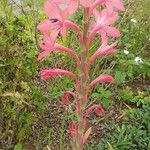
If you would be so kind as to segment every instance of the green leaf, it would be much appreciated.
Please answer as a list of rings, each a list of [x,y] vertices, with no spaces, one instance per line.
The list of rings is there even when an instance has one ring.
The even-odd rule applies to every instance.
[[[122,84],[126,77],[126,73],[120,71],[116,71],[115,77],[115,81],[117,85],[118,85]]]
[[[108,146],[108,150],[114,150],[112,146],[109,142],[107,142]]]
[[[22,150],[22,143],[17,143],[14,148],[14,150]]]
[[[150,150],[150,142],[148,145],[148,149],[146,150]]]
[[[109,108],[110,104],[110,100],[108,99],[102,99],[101,102],[104,108],[107,109]]]
[[[100,94],[98,93],[92,93],[91,97],[94,99],[98,99],[100,96]]]

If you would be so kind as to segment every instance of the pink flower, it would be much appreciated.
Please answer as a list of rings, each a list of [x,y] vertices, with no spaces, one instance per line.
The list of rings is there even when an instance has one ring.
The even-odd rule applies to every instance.
[[[69,132],[70,132],[72,136],[77,136],[78,132],[78,126],[77,122],[72,121],[70,122],[69,123]]]
[[[81,5],[83,5],[85,7],[92,7],[90,8],[95,7],[100,4],[101,4],[106,0],[80,0]]]
[[[112,83],[114,80],[112,76],[108,75],[101,75],[98,77],[90,83],[89,88],[90,90],[96,83],[109,82],[107,83]]]
[[[102,83],[105,82],[109,83],[113,83],[114,81],[113,77],[109,75],[100,75],[100,76],[93,80],[89,85],[86,91],[86,97],[87,97],[91,88],[93,88],[94,85],[98,83]]]
[[[38,56],[38,60],[40,60],[47,56],[48,55],[52,52],[54,51],[58,51],[67,53],[76,60],[77,65],[79,68],[80,64],[80,61],[76,53],[72,50],[68,48],[63,46],[53,42],[55,42],[55,37],[56,39],[57,33],[55,32],[49,36],[44,36],[44,38],[41,43],[40,46],[40,48],[43,50],[39,52]]]
[[[105,0],[105,2],[106,8],[110,11],[108,12],[112,12],[114,8],[117,10],[124,11],[125,9],[125,8],[122,2],[120,1],[122,0]]]
[[[75,74],[66,70],[58,69],[45,69],[47,70],[43,70],[41,73],[41,78],[45,79],[49,79],[48,78],[60,75],[65,75],[70,77],[76,80],[77,82],[77,78]]]
[[[69,96],[72,96],[76,102],[77,98],[77,95],[75,93],[68,91],[66,93],[65,91],[62,97],[62,102],[64,105],[68,105],[69,103]]]
[[[114,8],[118,10],[123,11],[125,10],[125,8],[123,4],[120,0],[80,0],[80,3],[85,7],[89,7],[93,9],[99,5],[102,4],[106,5],[107,8],[111,13]]]
[[[110,14],[109,14],[107,9],[105,9],[100,12],[95,9],[94,8],[93,12],[96,19],[96,23],[93,24],[93,27],[88,39],[87,44],[87,48],[88,48],[94,36],[97,32],[101,35],[102,39],[102,43],[104,43],[104,41],[107,45],[108,37],[118,37],[120,36],[120,32],[115,28],[111,26],[117,19],[118,18],[118,14],[117,12],[113,12]]]
[[[84,117],[88,117],[94,110],[95,112],[98,116],[103,116],[105,112],[103,108],[100,104],[95,104],[93,105],[86,110],[84,115],[86,116]]]
[[[66,91],[63,95],[62,100],[62,104],[67,105],[69,104],[69,95]]]
[[[54,46],[58,33],[59,32],[54,32],[49,36],[44,35],[46,36],[44,36],[42,41],[39,46],[41,46],[39,47],[43,50],[39,52],[38,56],[38,60],[40,60],[47,56],[48,54],[54,50]]]
[[[79,30],[79,27],[70,21],[67,20],[67,18],[75,12],[78,7],[78,2],[75,0],[54,0],[50,1],[50,0],[45,3],[44,10],[48,18],[43,21],[37,26],[38,30],[39,30],[45,35],[49,35],[51,31],[58,32],[60,32],[63,37],[66,37],[66,32],[67,28],[72,28],[76,30]]]
[[[107,13],[110,12],[106,9],[104,9],[100,12],[97,10],[95,8],[93,12],[96,19],[96,24],[93,26],[95,26],[94,29],[99,31],[101,34],[101,31],[105,32],[109,36],[115,37],[119,37],[120,36],[120,32],[115,28],[110,26],[118,19],[118,13],[116,12],[112,12],[111,14]]]
[[[90,68],[92,63],[94,62],[97,57],[105,55],[110,55],[114,53],[115,51],[114,47],[116,46],[116,43],[113,43],[113,44],[105,46],[103,44],[89,59],[88,64],[88,68]]]

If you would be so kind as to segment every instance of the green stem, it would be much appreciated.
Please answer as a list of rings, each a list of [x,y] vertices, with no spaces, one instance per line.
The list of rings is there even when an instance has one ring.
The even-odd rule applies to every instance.
[[[80,83],[80,90],[78,92],[79,99],[78,104],[79,108],[78,106],[78,115],[77,113],[78,119],[78,134],[76,138],[76,150],[83,150],[83,138],[85,130],[85,127],[83,121],[84,123],[84,118],[83,113],[84,115],[84,109],[86,104],[85,103],[87,102],[85,94],[86,88],[86,84],[88,79],[86,71],[87,69],[87,62],[86,64],[87,59],[86,46],[88,32],[89,26],[89,20],[88,16],[89,10],[90,9],[86,8],[84,10],[84,23],[83,40],[83,44],[82,42],[81,46],[83,50],[81,53],[81,65],[80,70],[81,74]]]

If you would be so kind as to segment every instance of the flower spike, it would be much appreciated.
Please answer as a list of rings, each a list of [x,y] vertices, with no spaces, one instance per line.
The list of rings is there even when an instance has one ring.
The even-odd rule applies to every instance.
[[[124,11],[124,6],[121,0],[46,0],[44,7],[44,11],[47,17],[48,18],[39,23],[37,27],[39,31],[43,34],[43,39],[40,45],[41,51],[38,55],[38,61],[44,58],[52,52],[58,51],[67,53],[73,58],[75,59],[77,65],[76,69],[77,75],[67,70],[59,69],[46,69],[42,71],[40,75],[42,79],[47,79],[51,77],[60,76],[62,75],[70,77],[75,80],[75,92],[68,91],[63,93],[61,104],[68,105],[70,106],[68,110],[72,112],[73,116],[71,122],[69,122],[69,132],[72,136],[72,140],[71,145],[73,149],[83,150],[86,143],[92,131],[92,127],[89,127],[88,124],[89,115],[93,112],[101,117],[105,114],[105,110],[103,108],[100,104],[92,104],[90,107],[86,108],[88,105],[88,97],[91,89],[98,83],[113,83],[114,81],[113,77],[109,75],[101,75],[89,83],[90,79],[89,71],[93,62],[99,57],[113,54],[115,51],[116,42],[109,44],[110,38],[116,38],[120,36],[120,31],[113,26],[114,22],[118,20],[118,11]],[[74,30],[77,34],[77,38],[79,39],[79,45],[77,44],[81,50],[79,53],[77,53],[68,47],[66,47],[58,43],[61,39],[57,39],[59,35],[66,38],[68,29]],[[70,16],[74,14],[79,6],[80,3],[83,8],[83,28],[79,26],[75,23],[69,20]],[[97,33],[100,38],[101,43],[97,51],[92,54],[89,59],[89,52],[91,42]],[[74,99],[71,103],[70,97]]]

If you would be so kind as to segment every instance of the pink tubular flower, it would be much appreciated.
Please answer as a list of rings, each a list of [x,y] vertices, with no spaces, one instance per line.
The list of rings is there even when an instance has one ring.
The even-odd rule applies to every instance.
[[[86,116],[84,117],[88,117],[94,110],[95,112],[98,116],[103,116],[105,112],[103,108],[100,104],[95,104],[93,105],[86,110],[84,115]]]
[[[90,89],[93,88],[93,87],[95,84],[104,82],[113,83],[114,81],[113,77],[109,75],[101,75],[98,77],[90,83],[86,91],[86,96],[88,96]]]
[[[74,51],[68,48],[63,46],[56,43],[54,47],[56,50],[68,53],[70,56],[76,60],[77,66],[78,68],[80,65],[80,60],[77,55]]]
[[[77,136],[78,132],[78,126],[77,122],[72,121],[70,122],[69,123],[69,132],[70,132],[72,136]]]
[[[48,78],[60,75],[65,75],[70,77],[76,80],[74,81],[77,81],[77,78],[75,74],[66,70],[58,69],[46,69],[48,70],[43,70],[41,73],[41,78],[45,79],[49,79]]]
[[[54,33],[49,36],[44,35],[46,36],[44,36],[42,41],[39,46],[41,46],[39,47],[43,50],[39,52],[38,57],[37,59],[40,60],[47,56],[48,54],[54,50],[54,46],[55,42],[58,32],[52,32]]]
[[[68,91],[66,93],[65,91],[62,97],[62,102],[64,105],[68,105],[69,103],[69,98],[70,94],[74,99],[76,102],[77,98],[77,95],[75,93]]]
[[[93,12],[96,19],[96,23],[93,24],[93,28],[89,36],[87,43],[87,48],[88,48],[94,36],[97,32],[101,35],[102,39],[102,43],[107,41],[108,37],[118,37],[120,36],[120,32],[115,28],[111,26],[117,19],[118,18],[118,14],[117,12],[113,12],[110,14],[109,14],[107,9],[105,9],[100,12],[95,9],[94,8]]]
[[[47,56],[49,54],[54,51],[66,52],[67,53],[76,60],[77,65],[79,68],[80,64],[80,61],[76,53],[72,50],[68,48],[58,44],[53,42],[54,40],[54,34],[56,35],[58,33],[55,33],[51,35],[51,36],[45,36],[40,45],[40,47],[42,50],[38,55],[38,60],[40,60]],[[52,35],[53,35],[53,39],[52,37]]]
[[[97,57],[105,55],[110,55],[114,53],[115,51],[114,47],[116,46],[116,43],[111,44],[109,47],[109,45],[100,47],[89,59],[88,64],[88,68],[90,68],[92,63],[94,62]]]
[[[66,91],[63,95],[62,100],[62,104],[64,105],[68,105],[69,103],[69,95]]]
[[[94,8],[100,4],[105,4],[109,11],[110,11],[114,8],[113,7],[118,10],[123,11],[125,10],[125,8],[123,4],[120,0],[80,0],[80,3],[85,7],[90,7]]]
[[[96,83],[100,83],[105,82],[112,83],[114,80],[112,76],[108,75],[101,75],[98,77],[90,83],[88,88],[91,89]]]
[[[67,18],[75,12],[78,6],[78,2],[75,0],[54,0],[50,1],[50,0],[45,3],[44,10],[46,14],[48,17],[49,18],[40,23],[37,27],[44,35],[48,35],[53,31],[59,31],[63,37],[66,37],[66,32],[67,28],[71,28],[79,32],[79,27],[75,24],[72,22],[67,20]]]
[[[105,0],[105,3],[106,7],[109,11],[110,12],[114,11],[113,10],[114,7],[116,10],[123,11],[125,10],[125,8],[123,4],[120,0]]]

